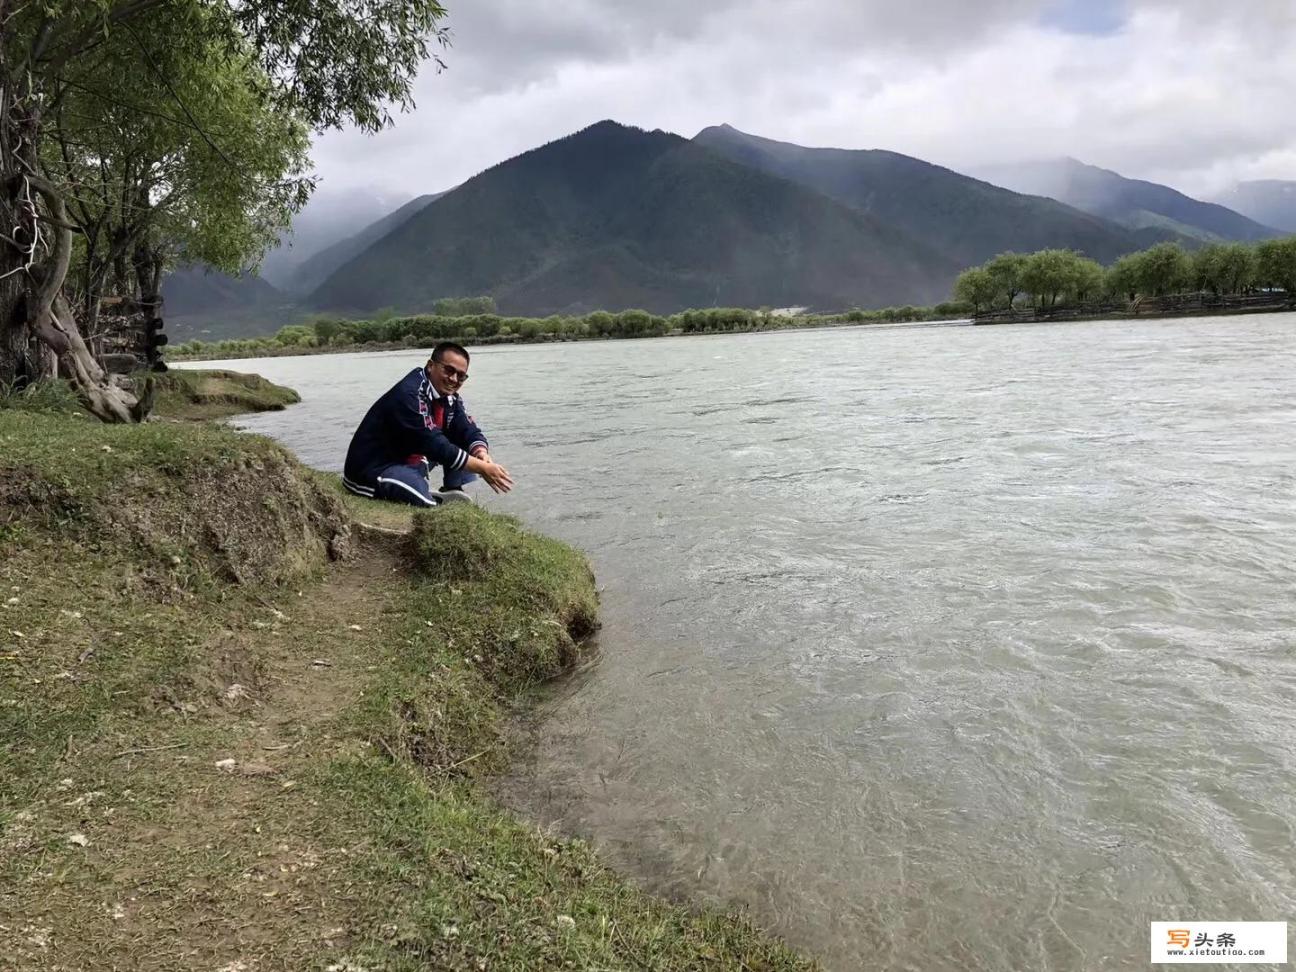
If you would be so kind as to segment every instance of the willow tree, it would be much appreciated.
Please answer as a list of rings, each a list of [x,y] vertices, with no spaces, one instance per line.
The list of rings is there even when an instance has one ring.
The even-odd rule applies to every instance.
[[[409,107],[414,73],[444,38],[443,9],[436,0],[38,0],[0,0],[0,383],[11,385],[41,374],[43,351],[54,355],[89,409],[107,421],[138,420],[141,410],[131,391],[113,385],[85,346],[67,294],[75,238],[83,259],[91,246],[90,226],[104,230],[97,247],[144,211],[147,225],[125,246],[133,260],[141,240],[162,260],[165,246],[197,254],[209,245],[226,266],[256,255],[272,224],[303,199],[302,193],[273,196],[273,188],[291,184],[299,158],[288,130],[258,142],[256,125],[268,112],[315,131],[350,124],[372,131],[390,123],[389,107]],[[108,183],[128,194],[118,205],[77,209]],[[98,116],[116,101],[117,139]],[[164,144],[184,131],[188,145]],[[211,153],[191,150],[199,139]],[[143,159],[130,148],[146,148]]]
[[[76,234],[72,269],[65,286],[87,337],[94,333],[101,296],[107,291],[149,304],[157,301],[162,271],[179,261],[200,262],[234,273],[278,238],[313,187],[306,175],[309,141],[306,125],[282,106],[249,51],[232,52],[203,32],[184,34],[172,28],[164,11],[147,33],[125,28],[128,43],[110,45],[68,67],[57,102],[56,117],[40,159],[42,175],[62,189]]]

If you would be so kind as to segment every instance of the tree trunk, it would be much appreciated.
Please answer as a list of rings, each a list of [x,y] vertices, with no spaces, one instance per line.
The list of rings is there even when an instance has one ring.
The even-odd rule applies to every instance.
[[[0,240],[0,384],[15,388],[52,373],[47,350],[57,357],[57,370],[68,378],[87,410],[107,422],[138,422],[144,418],[148,406],[127,389],[113,384],[85,345],[62,291],[71,258],[72,243],[65,205],[57,189],[37,176],[37,143],[40,132],[40,114],[35,106],[35,95],[25,81],[13,82],[5,52],[0,44],[0,229],[6,236]]]
[[[26,378],[25,360],[28,342],[22,305],[24,289],[22,252],[7,240],[0,240],[0,388],[15,386]],[[22,223],[18,213],[17,183],[18,168],[15,150],[18,138],[15,114],[15,90],[9,80],[8,54],[5,44],[0,43],[0,229],[11,238],[13,229]],[[0,11],[8,6],[0,0]],[[7,39],[0,35],[0,41]]]

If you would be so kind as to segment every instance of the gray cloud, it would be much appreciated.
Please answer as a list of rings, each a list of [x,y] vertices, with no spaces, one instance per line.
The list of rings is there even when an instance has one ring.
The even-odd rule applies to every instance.
[[[510,0],[447,1],[455,40],[445,73],[426,72],[417,83],[418,112],[398,118],[396,128],[370,139],[350,132],[324,136],[317,146],[317,164],[328,185],[396,185],[410,194],[448,188],[496,162],[605,118],[692,135],[703,126],[725,121],[758,134],[810,144],[889,148],[955,167],[1064,154],[1206,195],[1238,177],[1296,178],[1296,127],[1290,92],[1296,89],[1296,67],[1286,55],[1296,40],[1296,8],[1285,0],[1237,0],[1226,9],[1210,0],[1106,0],[1101,16],[1080,0],[922,0],[844,4],[837,0],[664,0],[655,4],[617,0],[571,0],[560,5]]]

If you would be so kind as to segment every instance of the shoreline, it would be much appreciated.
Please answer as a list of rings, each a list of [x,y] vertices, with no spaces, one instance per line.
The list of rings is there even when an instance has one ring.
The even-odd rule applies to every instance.
[[[1058,317],[1048,314],[1024,314],[1008,316],[1003,312],[971,318],[970,323],[977,326],[1026,323],[1055,324],[1092,321],[1131,321],[1173,319],[1196,317],[1240,316],[1276,313],[1296,313],[1296,303],[1290,302],[1275,303],[1258,306],[1242,304],[1232,307],[1201,307],[1180,310],[1151,308],[1139,311],[1123,310],[1109,310],[1091,313],[1069,314],[1062,308]]]
[[[529,339],[514,335],[502,338],[466,339],[460,342],[471,351],[499,345],[534,345],[595,342],[636,341],[683,337],[706,337],[739,334],[773,333],[791,331],[814,331],[844,328],[886,328],[963,323],[973,323],[971,318],[936,317],[911,320],[848,321],[816,321],[811,323],[701,331],[672,330],[664,333],[620,336],[544,336]],[[292,346],[236,354],[203,352],[197,355],[186,355],[168,359],[168,365],[192,362],[288,357],[377,352],[426,350],[437,342],[433,341],[411,345],[403,342],[371,342],[359,344],[318,347]],[[252,338],[231,340],[259,340]]]
[[[637,888],[610,870],[584,842],[555,837],[500,806],[488,786],[514,758],[509,723],[528,688],[569,671],[598,622],[593,574],[579,552],[475,506],[424,512],[354,497],[267,439],[165,414],[141,426],[108,426],[69,414],[65,398],[55,395],[27,410],[0,407],[0,574],[5,640],[0,668],[0,722],[11,744],[0,757],[8,787],[0,805],[0,925],[20,933],[7,955],[16,969],[143,965],[164,955],[209,968],[533,968],[574,967],[749,968],[794,972],[819,968],[740,916],[673,904]]]
[[[898,321],[839,321],[707,331],[689,331],[675,330],[659,335],[611,336],[548,336],[529,339],[516,336],[498,339],[474,339],[463,342],[470,351],[498,345],[534,345],[585,342],[633,341],[673,337],[701,337],[723,335],[826,330],[842,328],[890,328],[961,324],[977,326],[990,326],[1002,324],[1056,324],[1109,320],[1118,322],[1202,317],[1235,316],[1296,312],[1296,304],[1283,304],[1260,307],[1202,308],[1187,310],[1151,310],[1139,312],[1108,311],[1099,313],[1059,316],[1026,314],[1000,318],[938,318]],[[170,358],[167,363],[180,365],[195,362],[360,353],[423,350],[435,343],[410,345],[403,342],[372,342],[364,344],[320,347],[295,346],[272,349],[225,353],[216,351]]]

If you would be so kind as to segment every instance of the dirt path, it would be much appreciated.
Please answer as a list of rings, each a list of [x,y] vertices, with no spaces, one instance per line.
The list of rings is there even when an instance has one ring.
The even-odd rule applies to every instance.
[[[0,897],[0,967],[25,970],[204,969],[238,972],[315,968],[322,956],[344,950],[366,908],[347,861],[358,849],[319,806],[319,777],[331,760],[364,743],[347,736],[342,720],[363,689],[375,639],[380,639],[395,559],[382,545],[370,543],[351,564],[335,565],[317,588],[259,603],[263,609],[204,638],[210,663],[186,685],[165,692],[151,716],[71,749],[41,800],[18,815],[4,840],[37,862],[23,881]]]

